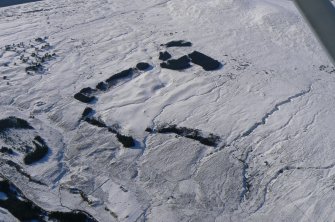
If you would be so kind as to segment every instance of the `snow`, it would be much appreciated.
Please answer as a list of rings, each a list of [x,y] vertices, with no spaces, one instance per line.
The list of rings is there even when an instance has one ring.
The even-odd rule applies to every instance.
[[[88,212],[99,221],[322,221],[334,221],[334,142],[334,79],[335,69],[293,3],[286,0],[145,0],[131,1],[127,0],[53,1],[46,0],[32,3],[0,8],[0,119],[15,115],[26,120],[35,128],[32,132],[22,132],[22,141],[38,134],[46,141],[51,151],[46,158],[30,166],[23,165],[22,155],[0,155],[0,171],[37,204],[49,210],[79,209]],[[44,63],[45,72],[28,75],[25,71],[26,65],[19,60],[22,53],[5,51],[5,46],[22,42],[26,45],[42,46],[34,39],[46,37],[51,48],[44,52],[56,53],[55,57]],[[221,62],[224,66],[218,70],[207,72],[195,65],[181,72],[160,68],[159,52],[167,50],[175,59],[197,50]],[[98,99],[95,104],[84,104],[74,99],[73,95],[85,87],[95,88],[96,84],[123,70],[136,66],[140,62],[148,62],[153,69],[139,72],[135,78],[122,82],[108,90],[97,95]],[[220,136],[222,140],[218,147],[210,147],[193,140],[172,134],[149,133],[144,130],[148,127],[155,129],[167,124],[194,129]],[[115,136],[105,128],[99,128],[80,120],[82,112],[89,105],[108,126],[117,125],[121,134],[133,136],[138,145],[131,149],[123,148]],[[20,164],[27,173],[47,185],[36,184],[2,162],[9,159]],[[193,42],[192,47],[167,48],[161,45],[172,40],[185,40]],[[70,187],[78,188],[86,194],[91,204],[83,200],[80,195],[69,192]],[[0,217],[8,215],[1,210]],[[0,137],[1,146],[5,143]]]
[[[0,200],[7,200],[8,198],[6,194],[2,192],[0,192]]]
[[[1,220],[4,221],[17,222],[20,220],[18,220],[14,217],[6,210],[2,208],[0,208],[0,212]]]

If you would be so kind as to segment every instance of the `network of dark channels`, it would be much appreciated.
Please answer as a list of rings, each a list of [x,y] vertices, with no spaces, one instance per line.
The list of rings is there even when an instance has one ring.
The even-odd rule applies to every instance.
[[[333,92],[335,88],[335,0],[89,0],[0,0],[0,222],[196,222],[335,221],[335,127],[335,100]]]

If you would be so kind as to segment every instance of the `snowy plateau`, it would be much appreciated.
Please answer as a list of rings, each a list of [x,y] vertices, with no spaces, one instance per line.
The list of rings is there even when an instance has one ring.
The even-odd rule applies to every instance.
[[[287,0],[45,0],[0,7],[0,221],[66,221],[133,222],[150,221],[154,222],[201,221],[209,222],[244,221],[335,221],[335,93],[335,68],[292,1]]]

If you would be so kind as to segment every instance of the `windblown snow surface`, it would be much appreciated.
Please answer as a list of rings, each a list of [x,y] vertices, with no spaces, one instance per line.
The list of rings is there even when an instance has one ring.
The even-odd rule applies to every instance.
[[[19,189],[24,197],[45,210],[66,212],[77,210],[87,213],[98,221],[277,221],[335,221],[335,69],[293,3],[288,0],[89,0],[46,0],[37,2],[0,8],[0,125],[0,149],[0,177]],[[160,67],[159,52],[169,52],[175,60],[196,50],[222,63],[218,70],[205,71],[202,67],[192,63],[190,68],[178,71]],[[102,90],[95,90],[96,85],[128,68],[132,68],[133,74]],[[79,102],[74,95],[87,87],[94,89],[92,100],[88,103]],[[25,154],[46,145],[49,153],[28,163]],[[17,221],[8,209],[0,208],[0,221]],[[186,47],[166,47],[166,43],[179,40],[189,41],[193,45]],[[119,137],[132,137],[135,143],[126,148]],[[151,65],[145,70],[134,69],[140,61]],[[0,193],[0,203],[8,198],[5,193]],[[208,143],[202,140],[214,138],[216,142]],[[38,56],[43,57],[38,66],[36,60]],[[18,124],[4,127],[9,122]],[[20,122],[31,127],[21,127]]]

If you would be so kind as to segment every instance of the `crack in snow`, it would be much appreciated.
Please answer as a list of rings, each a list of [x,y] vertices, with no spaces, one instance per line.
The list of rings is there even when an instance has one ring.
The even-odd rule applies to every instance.
[[[250,128],[241,135],[241,138],[246,137],[253,133],[259,126],[264,125],[265,125],[267,120],[276,112],[279,111],[281,106],[287,104],[291,102],[295,99],[303,96],[311,91],[311,87],[308,88],[310,89],[301,92],[289,97],[287,99],[276,104],[272,110],[264,115],[261,120],[261,121],[256,123]]]
[[[261,202],[254,212],[252,213],[255,213],[263,207],[266,201],[267,194],[269,189],[269,187],[271,184],[273,182],[282,174],[286,171],[295,170],[327,170],[331,169],[335,167],[335,163],[334,163],[327,166],[305,167],[290,166],[286,166],[278,170],[273,177],[271,177],[269,181],[265,184],[263,191],[263,197]]]

